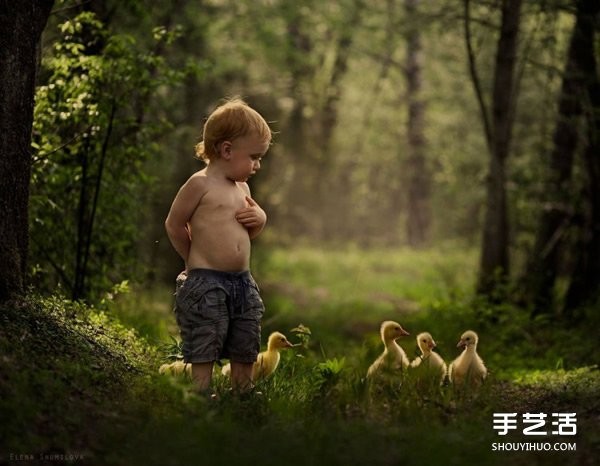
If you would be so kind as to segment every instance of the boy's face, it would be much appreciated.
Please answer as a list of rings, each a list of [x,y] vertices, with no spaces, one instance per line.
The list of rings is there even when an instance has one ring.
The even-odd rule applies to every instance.
[[[269,147],[269,143],[262,140],[255,135],[248,135],[236,139],[231,142],[229,146],[225,148],[226,152],[225,158],[229,161],[227,175],[231,180],[241,182],[247,181],[249,177],[257,172],[261,166],[261,159],[265,154]]]

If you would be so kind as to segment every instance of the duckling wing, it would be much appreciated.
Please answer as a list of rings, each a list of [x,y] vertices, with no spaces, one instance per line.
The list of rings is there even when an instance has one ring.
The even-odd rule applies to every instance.
[[[434,352],[432,352],[431,357],[431,364],[445,374],[446,372],[446,365],[444,361],[440,355]]]
[[[405,352],[402,349],[401,367],[402,365],[401,369],[405,369],[409,367],[410,366],[410,362]]]
[[[407,368],[410,366],[410,362],[406,354],[402,348],[398,344],[394,342],[389,351],[390,357],[393,361],[392,363],[394,368],[402,370]]]
[[[478,374],[481,381],[482,382],[484,381],[487,376],[487,369],[482,359],[478,356],[477,355],[476,362],[476,366],[477,374]]]
[[[446,377],[447,373],[447,368],[446,364],[440,355],[432,351],[431,358],[431,365],[438,375],[439,375],[441,383],[443,383]]]
[[[279,363],[280,359],[280,355],[278,351],[267,351],[263,353],[262,352],[260,376],[265,378],[269,376],[274,373]]]
[[[367,375],[367,377],[370,377],[374,375],[381,370],[382,366],[384,365],[386,353],[384,353],[378,357],[371,365],[368,370]]]
[[[261,378],[265,377],[265,370],[264,353],[259,353],[259,354],[256,361],[253,366],[252,376],[252,380],[255,381]]]
[[[460,384],[462,380],[462,373],[456,369],[458,368],[457,367],[460,363],[460,356],[454,360],[450,365],[448,369],[448,373],[449,381],[454,384]]]

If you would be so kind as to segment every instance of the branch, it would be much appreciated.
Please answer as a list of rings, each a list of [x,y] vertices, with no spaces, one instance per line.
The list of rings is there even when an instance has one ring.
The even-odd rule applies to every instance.
[[[510,100],[513,104],[509,110],[509,117],[512,122],[515,116],[518,97],[521,87],[526,66],[529,63],[528,58],[530,52],[535,38],[542,25],[542,14],[537,14],[537,23],[534,27],[529,36],[524,42],[521,64],[517,68],[514,88],[511,91],[511,95]]]
[[[377,55],[381,64],[381,68],[370,93],[369,101],[371,105],[366,105],[362,121],[361,128],[369,128],[373,113],[379,99],[383,83],[389,74],[390,68],[393,64],[401,69],[404,74],[405,66],[393,60],[393,55],[395,50],[394,31],[395,5],[394,0],[389,0],[386,2],[387,8],[387,18],[384,44],[386,44],[384,55],[375,54],[371,51],[364,51],[364,53],[371,55]],[[357,153],[362,153],[365,142],[365,138],[361,134],[357,134],[357,139],[354,145],[357,149]]]
[[[87,272],[87,266],[92,239],[92,232],[98,203],[102,177],[107,153],[108,145],[112,131],[115,114],[117,109],[116,100],[113,99],[111,108],[111,112],[107,131],[103,142],[101,155],[94,195],[90,217],[86,241],[83,266],[83,271],[84,277]]]
[[[492,150],[492,132],[488,108],[487,108],[484,100],[479,77],[476,66],[474,53],[472,45],[470,22],[470,0],[464,0],[464,26],[465,38],[467,49],[469,65],[469,69],[482,117],[486,140],[489,149]]]
[[[72,291],[73,289],[73,284],[66,274],[63,268],[58,265],[52,258],[49,253],[47,247],[41,246],[39,249],[48,262],[64,282],[67,287]],[[34,241],[37,242],[34,237]]]
[[[359,48],[355,48],[358,52],[363,54],[381,63],[385,66],[392,65],[403,73],[407,72],[406,71],[406,67],[401,63],[394,59],[389,55],[383,55],[372,50],[365,49]]]
[[[83,136],[83,133],[76,134],[76,135],[68,141],[56,148],[48,152],[43,154],[39,154],[39,156],[32,159],[32,164],[37,163],[59,151],[63,149],[75,141]],[[91,124],[84,132],[89,132],[93,126]]]

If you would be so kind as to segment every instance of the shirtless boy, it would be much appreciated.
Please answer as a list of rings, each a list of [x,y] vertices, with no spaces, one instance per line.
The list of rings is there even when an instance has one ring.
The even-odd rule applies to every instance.
[[[266,214],[252,197],[246,180],[260,169],[261,159],[268,150],[272,136],[269,126],[259,114],[240,99],[234,99],[218,107],[209,117],[204,125],[203,140],[196,148],[197,155],[207,163],[207,167],[191,176],[176,195],[165,223],[166,230],[173,247],[184,260],[187,277],[177,292],[175,312],[182,338],[184,362],[192,364],[192,377],[199,391],[204,392],[210,388],[213,363],[222,358],[230,358],[232,386],[235,391],[247,391],[251,386],[252,367],[260,348],[260,324],[264,309],[257,285],[249,271],[251,240],[260,234],[266,222]]]

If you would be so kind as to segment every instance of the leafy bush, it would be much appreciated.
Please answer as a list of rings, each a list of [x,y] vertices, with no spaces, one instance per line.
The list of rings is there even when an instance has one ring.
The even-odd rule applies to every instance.
[[[153,183],[146,166],[149,160],[158,156],[160,150],[155,141],[169,126],[166,121],[149,117],[151,99],[163,86],[172,85],[181,80],[185,73],[169,69],[161,56],[141,49],[132,36],[109,33],[101,22],[89,11],[60,24],[60,39],[56,41],[51,55],[41,62],[46,82],[37,89],[32,146],[35,153],[32,172],[30,209],[32,274],[38,289],[51,292],[58,286],[71,297],[95,302],[116,283],[128,278],[140,276],[142,269],[136,255],[142,211],[139,206],[147,201]],[[156,41],[171,42],[171,34],[159,31],[155,36]]]

